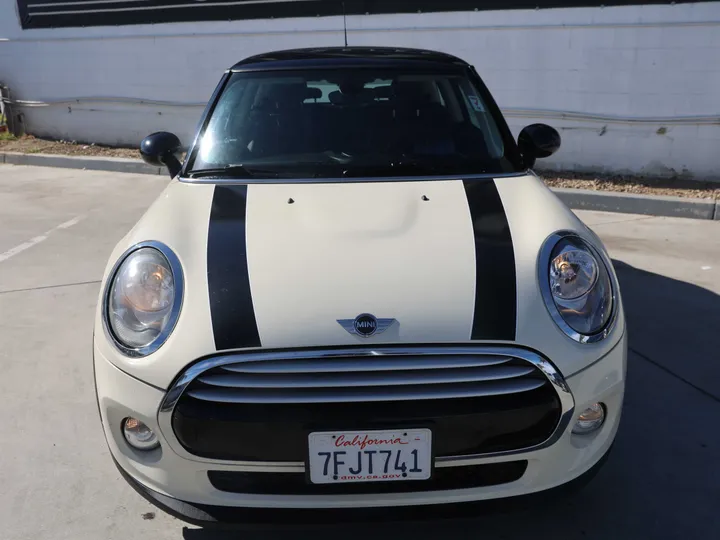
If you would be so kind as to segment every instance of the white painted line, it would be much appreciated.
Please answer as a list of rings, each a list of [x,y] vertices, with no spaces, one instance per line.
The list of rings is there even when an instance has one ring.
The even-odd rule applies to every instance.
[[[80,215],[57,226],[49,230],[43,234],[32,238],[25,242],[12,248],[6,252],[0,253],[0,262],[2,262],[9,259],[15,255],[24,251],[46,240],[50,234],[57,230],[66,229],[80,222],[85,216]]]
[[[57,226],[55,229],[66,229],[80,222],[84,217],[85,216],[80,215]]]
[[[42,235],[33,238],[28,241],[21,244],[12,248],[4,253],[0,254],[0,262],[2,262],[21,252],[26,250],[43,241],[48,237],[44,235]]]
[[[713,267],[709,266],[703,266],[702,265],[701,270],[709,270]]]

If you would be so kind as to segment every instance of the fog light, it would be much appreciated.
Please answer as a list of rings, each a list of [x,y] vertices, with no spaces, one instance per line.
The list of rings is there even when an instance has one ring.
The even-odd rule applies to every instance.
[[[123,420],[123,433],[126,440],[130,446],[138,450],[151,450],[159,446],[159,441],[155,433],[146,425],[142,422],[134,418],[130,417]]]
[[[596,403],[583,411],[578,417],[572,431],[575,434],[588,434],[593,432],[600,428],[603,424],[605,419],[605,411],[604,406],[600,403]]]

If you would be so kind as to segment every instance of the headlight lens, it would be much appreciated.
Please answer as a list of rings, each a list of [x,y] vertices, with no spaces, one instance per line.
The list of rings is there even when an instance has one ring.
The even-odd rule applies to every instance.
[[[155,344],[159,346],[166,337],[175,321],[171,320],[179,295],[176,289],[176,278],[167,257],[157,249],[150,247],[142,247],[128,254],[116,270],[107,298],[107,322],[117,342],[126,348],[136,350]],[[140,356],[151,351],[140,351]]]
[[[587,252],[567,246],[551,261],[550,270],[550,282],[551,290],[555,298],[562,300],[574,300],[588,293],[595,284],[598,276],[598,264],[594,257]]]
[[[549,310],[562,330],[570,337],[581,342],[596,341],[603,338],[613,313],[613,290],[609,272],[599,253],[585,241],[575,235],[564,235],[550,238],[541,258],[541,265],[547,264],[545,274],[541,271],[541,279],[546,281],[548,293],[545,299]]]

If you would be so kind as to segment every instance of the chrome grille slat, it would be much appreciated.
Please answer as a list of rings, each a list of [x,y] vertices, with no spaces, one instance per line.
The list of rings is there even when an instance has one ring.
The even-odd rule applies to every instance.
[[[268,355],[249,355],[232,362],[224,362],[198,373],[188,386],[186,393],[188,397],[207,402],[232,403],[322,403],[398,401],[507,395],[534,390],[549,382],[533,364],[513,356],[500,354],[474,354],[455,349],[440,350],[424,354],[400,352],[389,349],[369,352],[359,355],[351,351],[328,351],[315,357],[307,355],[295,357],[274,353]]]
[[[201,376],[196,380],[206,385],[227,388],[275,388],[282,389],[305,388],[328,388],[415,385],[478,382],[518,378],[535,372],[532,366],[500,366],[481,367],[481,369],[453,368],[435,372],[430,370],[372,371],[365,372],[353,371],[343,373],[333,372],[318,372],[287,374],[260,374],[252,373],[214,374]]]
[[[395,386],[385,387],[326,388],[298,389],[218,388],[193,388],[186,391],[189,396],[199,400],[223,403],[333,403],[364,401],[402,401],[424,399],[462,398],[513,394],[534,390],[546,384],[546,380],[527,378],[518,378],[509,380],[476,383],[421,385],[408,386],[404,388]]]
[[[508,363],[513,359],[505,356],[485,355],[450,354],[444,355],[395,355],[379,354],[360,358],[339,356],[313,359],[283,360],[254,360],[223,365],[217,369],[237,373],[297,373],[391,371],[406,369],[421,370],[432,370],[453,368],[494,366]]]

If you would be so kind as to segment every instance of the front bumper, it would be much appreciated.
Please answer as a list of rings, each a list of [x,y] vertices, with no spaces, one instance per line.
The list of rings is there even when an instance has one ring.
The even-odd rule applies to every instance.
[[[148,385],[122,372],[95,351],[95,367],[99,406],[104,430],[111,453],[123,475],[147,498],[165,510],[192,523],[205,524],[220,521],[256,522],[268,512],[303,510],[307,518],[312,514],[311,510],[330,509],[339,511],[363,509],[366,515],[387,513],[387,507],[396,507],[391,514],[397,517],[406,514],[414,518],[425,514],[424,507],[446,508],[452,504],[511,498],[553,489],[593,473],[612,445],[620,419],[625,381],[626,345],[624,337],[613,350],[589,367],[566,380],[575,402],[574,416],[596,401],[605,403],[607,410],[606,422],[600,430],[590,435],[580,436],[571,433],[574,417],[564,428],[555,442],[549,446],[510,455],[477,456],[452,466],[463,467],[510,462],[527,461],[527,468],[519,479],[497,485],[470,488],[402,493],[372,493],[337,495],[293,495],[233,493],[216,489],[208,478],[208,471],[265,471],[267,463],[242,464],[199,457],[177,451],[177,441],[168,441],[168,434],[158,422],[158,411],[166,395],[165,391]],[[137,452],[126,444],[121,432],[121,422],[128,416],[137,417],[160,435],[161,447],[150,452]],[[295,465],[287,469],[287,473],[298,473]]]
[[[132,488],[149,502],[172,516],[197,526],[225,528],[267,526],[275,529],[279,527],[295,528],[299,525],[332,525],[352,523],[387,522],[410,520],[415,522],[442,519],[457,519],[535,508],[544,505],[549,506],[559,497],[569,495],[585,486],[600,470],[611,453],[612,445],[607,451],[589,470],[567,483],[551,489],[529,494],[497,499],[460,503],[451,503],[415,506],[398,506],[389,511],[385,508],[329,508],[316,509],[228,507],[185,502],[156,492],[139,483],[115,462],[120,473]]]

